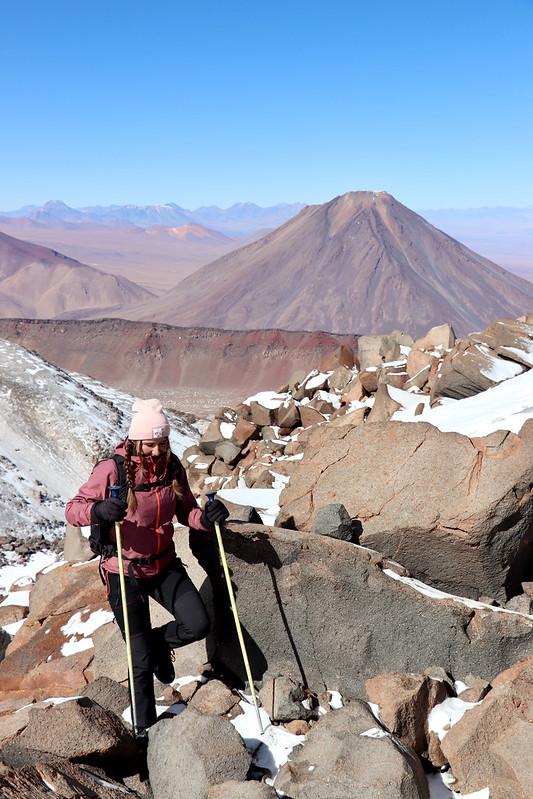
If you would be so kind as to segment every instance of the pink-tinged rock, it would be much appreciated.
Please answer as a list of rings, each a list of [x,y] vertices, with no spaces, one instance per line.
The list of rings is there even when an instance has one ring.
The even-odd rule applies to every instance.
[[[240,418],[237,423],[233,432],[233,439],[238,446],[242,448],[251,440],[259,437],[259,427],[243,418]]]
[[[406,370],[409,378],[413,378],[424,370],[428,370],[428,375],[431,365],[436,361],[436,357],[420,349],[411,349],[407,357]]]
[[[445,683],[422,674],[402,673],[395,672],[381,675],[367,680],[365,684],[367,694],[371,702],[379,705],[380,717],[388,730],[403,741],[420,755],[428,753],[429,737],[427,718],[430,712],[435,705],[440,703],[450,695]]]
[[[360,402],[364,400],[368,395],[368,393],[362,384],[360,377],[359,377],[348,386],[348,390],[342,397],[341,402],[344,404],[348,404],[354,401]]]
[[[0,714],[0,748],[5,741],[14,737],[24,730],[28,723],[29,715],[32,705],[27,703],[26,698],[18,698],[20,704],[18,708],[13,708],[10,713],[5,711]],[[16,700],[3,700],[2,706],[14,705]]]
[[[349,383],[353,383],[355,379],[354,371],[344,366],[340,366],[328,377],[328,387],[330,392],[341,394],[346,391]]]
[[[355,354],[352,348],[347,345],[341,345],[332,353],[324,358],[320,364],[320,371],[323,372],[333,371],[342,366],[352,370],[356,362]]]
[[[28,623],[37,620],[42,620],[57,613],[75,612],[100,602],[99,607],[105,606],[105,595],[98,571],[98,562],[94,559],[90,562],[77,566],[67,564],[56,567],[45,574],[39,574],[37,580],[30,593]]]
[[[503,358],[514,360],[527,367],[533,366],[533,323],[511,319],[498,319],[487,326],[483,335],[497,354]],[[469,338],[477,340],[475,334],[471,334]]]
[[[259,456],[259,452],[262,444],[261,440],[257,442],[250,442],[249,449],[242,461],[240,462],[240,466],[244,472],[251,467]]]
[[[70,696],[75,694],[89,681],[85,674],[94,654],[94,648],[90,648],[67,656],[61,655],[61,649],[68,640],[61,629],[72,617],[71,611],[67,613],[47,618],[42,624],[36,621],[31,625],[31,633],[24,644],[17,646],[13,651],[9,650],[5,658],[0,664],[0,698],[4,698],[10,693],[21,692],[34,699],[44,699],[51,696]]]
[[[302,426],[305,428],[318,424],[325,421],[325,417],[319,411],[314,408],[307,405],[300,405],[300,414]]]
[[[469,710],[446,734],[440,743],[456,779],[455,788],[466,794],[489,788],[491,799],[530,799],[533,795],[533,655],[530,655],[502,673],[493,681],[491,690],[480,704]]]
[[[241,457],[241,451],[240,447],[228,440],[226,440],[217,444],[215,451],[216,458],[222,460],[227,466],[234,466]]]
[[[440,348],[443,350],[451,349],[455,344],[456,338],[451,324],[444,324],[434,327],[432,327],[425,336],[416,340],[413,345],[413,350],[420,349],[431,349]]]
[[[88,561],[94,557],[88,539],[83,536],[80,528],[67,523],[65,529],[65,534],[63,550],[63,556],[64,560],[71,563]]]
[[[200,712],[209,714],[222,715],[228,714],[235,705],[241,700],[240,696],[232,691],[219,680],[213,679],[204,684],[195,692],[188,705],[190,707]]]
[[[381,371],[379,381],[383,383],[402,389],[409,377],[404,364],[399,366],[384,366]]]
[[[526,421],[518,435],[505,431],[495,432],[482,439],[471,439],[456,433],[443,433],[427,423],[376,422],[371,424],[367,421],[364,425],[352,428],[327,425],[317,428],[303,460],[298,463],[280,499],[281,505],[277,523],[283,525],[289,517],[298,530],[311,529],[315,509],[334,502],[343,503],[351,518],[358,518],[364,527],[360,543],[377,550],[408,568],[414,576],[442,590],[476,599],[484,594],[505,603],[509,595],[522,593],[521,583],[531,577],[531,565],[525,554],[533,545],[533,465],[531,458],[533,443],[533,420]]]
[[[3,799],[48,799],[52,796],[62,797],[91,797],[91,799],[109,799],[116,796],[133,798],[141,795],[127,789],[122,782],[118,782],[108,775],[100,783],[95,781],[92,771],[66,759],[55,756],[50,758],[53,762],[44,762],[48,759],[46,755],[37,764],[20,767],[0,766],[0,794]],[[27,759],[31,760],[31,755]]]
[[[0,627],[1,627],[21,621],[28,615],[28,608],[25,606],[11,604],[0,607]]]
[[[90,637],[86,639],[87,648],[68,654],[61,654],[62,647],[70,641],[83,639],[81,634],[72,636],[62,629],[76,613],[81,613],[81,621],[86,621],[92,612],[107,608],[107,603],[98,572],[98,563],[94,562],[76,566],[65,564],[39,576],[30,593],[30,613],[6,651],[6,656],[0,664],[0,697],[4,698],[16,692],[22,693],[30,699],[42,699],[52,696],[70,696],[78,692],[91,678],[90,666],[94,653]]]
[[[275,424],[277,424],[277,409],[273,408],[269,408],[257,401],[252,401],[250,404],[250,414],[252,423],[259,427]]]
[[[293,399],[300,401],[304,399],[311,399],[317,391],[325,390],[327,385],[328,379],[326,374],[313,370],[301,383],[296,386],[293,392]]]
[[[211,475],[218,477],[227,477],[233,473],[233,467],[225,463],[224,460],[220,460],[216,459],[213,464],[211,471]]]
[[[329,415],[335,410],[333,403],[327,399],[317,394],[308,404],[302,407],[307,408],[312,408],[316,410],[323,415]]]
[[[190,462],[188,466],[188,477],[190,482],[197,482],[202,478],[211,474],[212,468],[215,461],[215,455],[208,455],[200,453],[199,457]]]
[[[371,369],[360,372],[359,377],[360,382],[364,389],[367,394],[371,394],[377,391],[379,382],[379,374],[378,369]]]
[[[386,383],[380,383],[377,390],[374,403],[367,418],[367,423],[374,422],[384,422],[389,420],[395,412],[401,408],[401,405],[390,396]]]
[[[329,422],[330,426],[335,427],[354,426],[363,424],[364,421],[371,409],[367,407],[362,407],[349,411],[350,410],[343,412],[339,411],[332,415]]]
[[[291,397],[281,405],[277,410],[277,423],[280,428],[290,428],[291,430],[300,425],[301,422],[299,408],[298,404]]]
[[[458,343],[446,356],[442,364],[439,377],[432,389],[432,398],[442,397],[461,398],[476,394],[507,379],[518,375],[533,365],[533,326],[511,320],[498,320],[487,327],[483,333],[473,333]]]
[[[201,451],[206,455],[214,455],[217,444],[225,440],[221,430],[221,423],[220,419],[214,418],[209,425],[209,426],[202,436],[198,445]]]

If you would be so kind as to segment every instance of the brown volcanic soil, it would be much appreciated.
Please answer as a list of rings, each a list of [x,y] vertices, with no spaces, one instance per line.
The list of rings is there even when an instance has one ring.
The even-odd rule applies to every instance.
[[[301,213],[260,240],[224,256],[197,271],[162,298],[120,311],[120,315],[130,319],[148,319],[183,325],[208,325],[228,329],[272,328],[387,333],[398,328],[415,336],[424,335],[431,326],[450,322],[459,336],[483,327],[494,318],[519,315],[533,311],[533,285],[475,253],[442,232],[384,192],[350,192],[323,205],[306,207]]]
[[[0,317],[54,318],[63,313],[74,314],[90,309],[110,310],[135,302],[146,300],[154,295],[126,279],[109,275],[50,249],[0,233]]]
[[[201,415],[214,412],[223,404],[233,405],[260,390],[274,390],[288,381],[294,370],[317,368],[324,357],[332,352],[342,343],[356,348],[357,335],[335,336],[328,333],[272,330],[228,331],[203,328],[180,328],[166,325],[110,319],[98,321],[61,321],[0,319],[0,337],[24,346],[58,367],[88,375],[106,384],[143,397],[155,395],[161,398],[167,406]]]

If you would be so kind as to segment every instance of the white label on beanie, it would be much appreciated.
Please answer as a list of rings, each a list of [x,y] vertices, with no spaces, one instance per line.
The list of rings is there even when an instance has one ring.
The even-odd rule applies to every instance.
[[[158,428],[153,428],[152,433],[152,439],[158,439],[163,437],[163,428],[161,427],[156,427]]]

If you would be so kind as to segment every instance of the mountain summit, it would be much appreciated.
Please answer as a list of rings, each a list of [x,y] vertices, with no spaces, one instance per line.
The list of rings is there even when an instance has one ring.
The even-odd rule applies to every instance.
[[[178,284],[167,296],[124,312],[131,319],[153,320],[184,326],[198,325],[228,329],[279,328],[290,330],[321,330],[333,332],[379,333],[399,328],[421,335],[434,325],[449,321],[459,335],[484,327],[488,320],[503,316],[517,316],[533,309],[533,284],[514,275],[449,237],[385,192],[349,192],[322,205],[305,207],[298,215],[264,237],[205,266]]]

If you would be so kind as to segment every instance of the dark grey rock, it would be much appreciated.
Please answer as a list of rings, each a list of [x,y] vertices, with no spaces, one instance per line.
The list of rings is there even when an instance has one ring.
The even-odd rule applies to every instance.
[[[317,510],[310,531],[315,534],[325,535],[345,541],[352,541],[352,521],[346,509],[342,503],[332,503]]]
[[[0,661],[4,659],[6,650],[11,640],[11,636],[4,630],[0,627]]]
[[[218,716],[207,715],[189,708],[178,716],[170,719],[163,719],[150,729],[148,749],[148,767],[154,799],[206,799],[210,786],[230,780],[245,781],[252,760],[240,736],[229,721]]]
[[[308,695],[302,685],[297,683],[289,677],[280,676],[268,681],[259,694],[262,707],[265,709],[270,719],[277,722],[289,722],[295,720],[307,720],[316,716],[315,711],[310,707],[303,706],[303,702],[308,699]]]
[[[221,531],[252,673],[256,681],[282,674],[320,694],[325,688],[340,691],[343,696],[364,696],[364,681],[376,675],[394,671],[421,673],[429,667],[439,667],[459,680],[472,671],[490,682],[500,672],[533,650],[533,618],[496,609],[471,607],[452,598],[437,598],[395,578],[407,572],[371,550],[332,538],[299,531],[255,525],[228,525]],[[193,552],[210,578],[213,589],[214,625],[207,643],[211,660],[215,659],[246,683],[246,676],[215,539],[192,530],[190,537]]]
[[[87,758],[96,757],[100,760],[111,760],[132,759],[138,757],[138,750],[132,735],[116,715],[101,708],[86,706],[90,703],[88,698],[74,699],[59,705],[32,709],[29,714],[28,725],[17,739],[17,743],[20,747],[69,758]]]
[[[129,691],[126,686],[106,676],[101,676],[92,682],[87,684],[80,692],[80,695],[88,697],[95,702],[101,707],[114,713],[121,718],[123,712],[130,704]]]
[[[365,703],[356,701],[347,706],[327,714],[309,732],[305,746],[295,748],[291,755],[290,762],[282,766],[274,783],[275,789],[294,799],[348,799],[429,799],[428,784],[420,762],[413,750],[386,732],[375,719]]]

